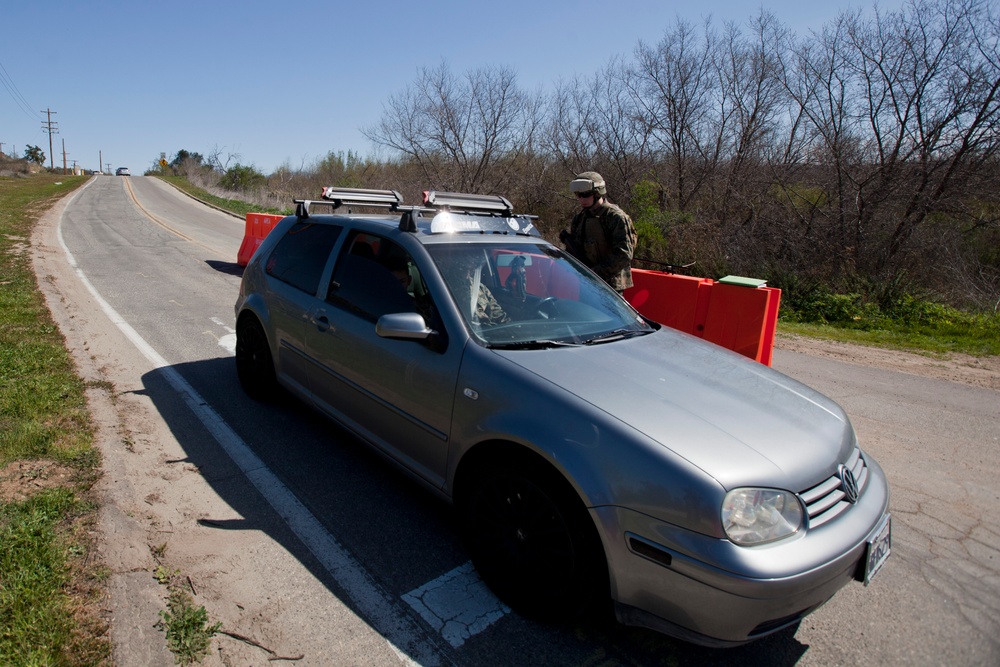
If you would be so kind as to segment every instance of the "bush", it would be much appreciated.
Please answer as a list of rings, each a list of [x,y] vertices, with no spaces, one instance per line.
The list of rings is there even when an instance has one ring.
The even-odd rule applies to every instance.
[[[226,171],[219,181],[219,186],[227,190],[238,192],[249,192],[263,188],[267,183],[267,178],[254,167],[237,164]]]

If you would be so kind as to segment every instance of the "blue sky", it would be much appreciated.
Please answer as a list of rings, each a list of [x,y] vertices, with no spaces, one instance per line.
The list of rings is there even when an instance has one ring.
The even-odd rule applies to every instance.
[[[418,69],[446,63],[456,75],[485,65],[510,66],[525,89],[549,91],[559,81],[602,68],[615,56],[630,57],[639,41],[655,44],[677,17],[696,23],[711,14],[714,23],[745,22],[760,9],[760,3],[720,0],[678,3],[661,0],[507,0],[496,2],[436,0],[359,2],[183,0],[150,3],[95,0],[4,0],[0,49],[0,142],[4,153],[22,155],[26,145],[37,145],[49,156],[49,136],[42,128],[50,108],[59,133],[52,135],[56,166],[61,166],[64,145],[69,164],[94,169],[100,161],[141,173],[165,153],[170,160],[179,150],[237,156],[267,174],[281,165],[309,166],[330,151],[352,151],[364,157],[376,152],[360,130],[377,122],[389,97],[415,82]],[[871,8],[872,0],[771,0],[762,4],[800,36],[822,27],[844,9]],[[897,10],[904,0],[879,0],[881,8]]]

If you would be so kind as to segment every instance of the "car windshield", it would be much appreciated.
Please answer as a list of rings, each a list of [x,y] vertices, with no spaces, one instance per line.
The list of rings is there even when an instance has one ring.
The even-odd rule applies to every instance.
[[[653,330],[633,308],[604,282],[569,255],[550,245],[541,242],[534,244],[517,243],[503,244],[434,244],[427,247],[448,287],[452,297],[474,336],[491,347],[517,349],[598,344],[649,332]]]

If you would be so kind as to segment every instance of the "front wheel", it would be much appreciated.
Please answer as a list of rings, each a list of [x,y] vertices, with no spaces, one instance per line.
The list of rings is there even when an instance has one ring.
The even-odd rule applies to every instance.
[[[237,326],[237,337],[235,354],[237,374],[242,387],[249,396],[257,400],[266,400],[272,398],[276,387],[275,372],[269,344],[262,326],[254,317],[247,316],[241,319]]]
[[[556,473],[541,465],[523,462],[482,465],[465,485],[468,490],[459,501],[463,530],[473,562],[482,578],[502,601],[523,615],[545,621],[563,621],[579,616],[608,591],[607,569],[599,536],[583,504],[569,485]]]

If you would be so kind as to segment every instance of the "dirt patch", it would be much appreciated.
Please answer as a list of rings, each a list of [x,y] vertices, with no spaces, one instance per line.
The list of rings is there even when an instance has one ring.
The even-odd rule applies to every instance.
[[[877,348],[826,340],[813,339],[791,334],[781,334],[776,338],[775,348],[835,359],[852,364],[880,368],[976,386],[1000,391],[1000,357],[978,357],[962,354],[951,354],[941,357]]]
[[[34,460],[30,461],[13,461],[0,470],[0,502],[20,502],[45,489],[68,486],[74,475],[74,471],[70,468],[52,461],[44,460]]]

